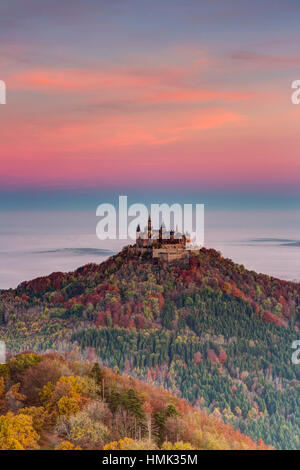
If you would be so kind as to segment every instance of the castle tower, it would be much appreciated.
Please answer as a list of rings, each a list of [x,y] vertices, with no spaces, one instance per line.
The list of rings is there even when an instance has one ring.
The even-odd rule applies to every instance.
[[[152,237],[152,228],[151,221],[151,217],[149,214],[148,221],[148,239],[151,239]]]
[[[174,230],[171,230],[170,233],[170,240],[173,241],[174,241]]]
[[[162,241],[163,227],[161,226],[159,230],[159,242],[163,242]]]

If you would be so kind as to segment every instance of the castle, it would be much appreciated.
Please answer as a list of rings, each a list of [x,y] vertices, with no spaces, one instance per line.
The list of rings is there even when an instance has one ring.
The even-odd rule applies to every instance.
[[[189,237],[184,234],[180,234],[174,230],[166,231],[163,225],[159,229],[158,233],[152,229],[151,217],[149,215],[147,231],[142,234],[139,224],[136,231],[136,245],[133,247],[136,253],[150,253],[154,259],[155,258],[169,262],[180,259],[188,261],[191,251],[195,252],[199,250],[192,250],[188,249],[188,245],[190,241]]]

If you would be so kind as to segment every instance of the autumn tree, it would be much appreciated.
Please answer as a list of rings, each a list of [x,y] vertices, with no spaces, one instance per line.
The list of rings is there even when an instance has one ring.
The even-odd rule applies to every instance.
[[[37,441],[39,437],[33,426],[33,421],[31,416],[21,414],[15,415],[9,412],[5,415],[0,417],[0,450],[14,450],[37,449],[38,445]]]

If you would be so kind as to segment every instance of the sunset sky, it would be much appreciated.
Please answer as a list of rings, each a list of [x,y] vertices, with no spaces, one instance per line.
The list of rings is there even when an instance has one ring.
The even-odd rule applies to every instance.
[[[291,103],[291,82],[300,78],[300,3],[296,0],[213,1],[169,0],[106,1],[84,0],[12,0],[0,3],[0,79],[7,83],[7,105],[0,105],[0,209],[45,208],[96,206],[101,199],[122,193],[157,198],[192,199],[221,206],[224,202],[233,207],[238,203],[247,206],[297,206],[300,200],[300,107]]]

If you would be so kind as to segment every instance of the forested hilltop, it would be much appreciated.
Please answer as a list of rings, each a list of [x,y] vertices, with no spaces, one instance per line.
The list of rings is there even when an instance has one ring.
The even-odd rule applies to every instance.
[[[0,337],[5,340],[11,351],[16,352],[29,349],[37,351],[54,350],[61,351],[80,350],[83,357],[100,361],[100,365],[116,367],[122,372],[133,375],[151,384],[161,385],[200,408],[231,423],[257,442],[259,438],[278,448],[300,449],[300,367],[291,363],[293,341],[299,339],[300,303],[300,285],[253,272],[224,258],[216,251],[202,249],[199,254],[191,257],[188,265],[180,262],[168,265],[144,255],[136,256],[125,250],[100,265],[92,264],[84,266],[71,273],[56,273],[24,283],[14,290],[0,291]]]

